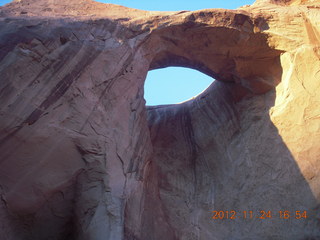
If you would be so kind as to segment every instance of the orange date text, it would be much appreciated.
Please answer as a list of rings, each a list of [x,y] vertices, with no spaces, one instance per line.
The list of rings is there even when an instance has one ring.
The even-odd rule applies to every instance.
[[[299,210],[295,211],[282,210],[276,211],[265,210],[253,211],[249,210],[243,211],[226,210],[228,211],[212,211],[212,214],[211,219],[218,220],[228,219],[232,220],[239,219],[263,219],[261,220],[268,219],[276,218],[281,219],[307,219],[307,211],[303,211]]]

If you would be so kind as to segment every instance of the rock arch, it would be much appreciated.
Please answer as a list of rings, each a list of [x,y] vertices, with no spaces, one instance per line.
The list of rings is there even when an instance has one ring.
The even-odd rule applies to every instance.
[[[317,116],[318,96],[319,56],[318,1],[308,1],[297,7],[289,4],[277,5],[264,1],[234,11],[216,9],[191,12],[147,12],[114,5],[97,3],[90,0],[68,1],[20,0],[0,8],[1,37],[0,42],[0,97],[0,153],[1,235],[6,239],[160,239],[227,239],[236,237],[240,239],[290,239],[317,238],[320,234],[317,225],[319,203],[319,173],[314,166],[318,166],[319,121]],[[218,80],[204,93],[194,100],[178,106],[144,108],[143,83],[148,70],[167,66],[184,66],[202,71]],[[296,211],[308,210],[309,219],[285,221],[275,215],[270,219],[246,222],[241,216],[234,221],[217,222],[211,219],[213,210],[236,210],[239,217],[243,211],[271,210],[274,215],[281,210]]]

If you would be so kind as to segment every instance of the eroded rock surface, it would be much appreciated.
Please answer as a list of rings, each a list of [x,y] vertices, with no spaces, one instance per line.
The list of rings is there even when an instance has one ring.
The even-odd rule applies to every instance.
[[[320,49],[320,1],[258,1],[251,6],[245,6],[237,10],[210,9],[192,12],[149,12],[86,0],[78,1],[19,0],[0,8],[0,206],[0,237],[5,240],[46,239],[112,240],[213,239],[320,239],[320,184],[319,179],[320,143]],[[143,95],[143,85],[148,70],[169,66],[182,66],[196,69],[217,79],[206,91],[193,100],[179,105],[146,107]],[[237,211],[236,219],[212,219],[213,211]],[[307,211],[307,218],[296,219],[296,211]],[[279,211],[290,211],[291,217],[287,219],[280,218]],[[253,211],[254,218],[243,219],[243,211]],[[261,211],[271,211],[271,218],[260,219]]]

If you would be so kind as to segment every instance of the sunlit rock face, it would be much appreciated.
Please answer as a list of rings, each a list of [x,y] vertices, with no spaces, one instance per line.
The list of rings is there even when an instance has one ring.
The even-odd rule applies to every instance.
[[[88,0],[70,1],[19,0],[0,8],[0,219],[0,237],[6,240],[118,240],[144,240],[271,239],[320,239],[320,185],[319,181],[320,147],[320,62],[319,1],[258,1],[253,5],[234,10],[213,9],[191,12],[147,12]],[[217,79],[204,93],[193,100],[179,105],[166,105],[146,108],[143,96],[143,85],[148,70],[169,66],[181,66],[196,69]],[[217,217],[214,211],[223,211]]]

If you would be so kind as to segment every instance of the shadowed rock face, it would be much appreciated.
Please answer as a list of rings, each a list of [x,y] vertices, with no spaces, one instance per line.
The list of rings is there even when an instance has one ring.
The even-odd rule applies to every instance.
[[[68,1],[20,0],[0,8],[0,234],[4,240],[33,240],[54,239],[105,240],[220,239],[320,239],[320,177],[319,172],[320,154],[320,96],[320,64],[319,1],[258,1],[253,5],[234,10],[213,9],[191,12],[149,12],[90,1]],[[196,69],[217,79],[206,91],[193,100],[177,105],[146,107],[143,95],[143,85],[148,70],[169,66],[182,66]],[[213,219],[213,211],[236,211],[235,219]],[[291,217],[287,219],[280,218],[279,211],[289,211]],[[297,211],[307,211],[307,218],[297,219]],[[271,211],[271,218],[264,217],[262,211]],[[249,214],[244,220],[244,210]]]

